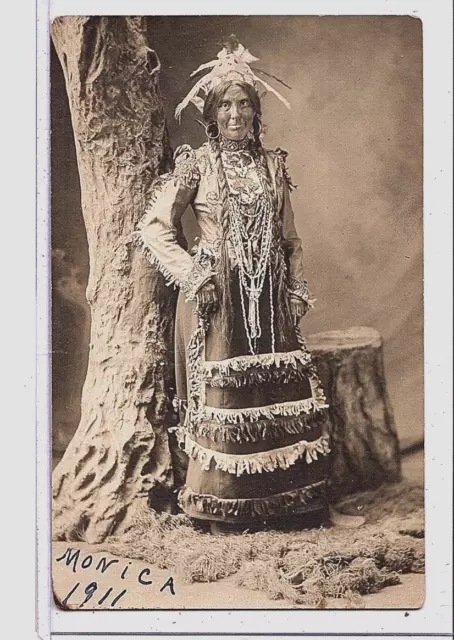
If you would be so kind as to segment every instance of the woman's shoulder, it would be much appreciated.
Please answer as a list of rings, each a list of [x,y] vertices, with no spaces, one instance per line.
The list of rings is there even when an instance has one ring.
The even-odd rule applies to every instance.
[[[200,173],[204,173],[204,172],[209,155],[209,150],[208,143],[204,143],[196,148],[194,148],[188,144],[181,145],[175,149],[173,157],[175,168],[183,166],[194,171],[198,171]]]
[[[287,183],[290,190],[297,188],[297,185],[294,184],[292,180],[287,166],[287,162],[288,152],[280,147],[277,147],[273,149],[265,149],[265,153],[271,158],[276,168],[277,175],[283,177]]]
[[[264,148],[265,154],[269,156],[276,162],[285,163],[289,154],[286,150],[280,147],[276,147],[274,148]]]
[[[199,163],[200,149],[195,149],[188,144],[183,144],[176,148],[173,154],[174,168],[173,175],[177,178],[186,186],[194,189],[198,184],[200,180],[200,170]]]
[[[199,146],[195,148],[188,144],[183,144],[177,147],[174,152],[173,156],[174,158],[174,163],[178,160],[191,159],[195,161],[199,158],[206,155],[208,152],[208,143],[206,142]]]

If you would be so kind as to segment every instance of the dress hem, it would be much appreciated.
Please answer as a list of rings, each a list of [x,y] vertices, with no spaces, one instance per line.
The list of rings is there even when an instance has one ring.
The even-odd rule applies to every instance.
[[[212,495],[195,493],[188,485],[179,492],[179,506],[189,515],[200,519],[229,521],[238,522],[243,520],[247,522],[261,520],[279,515],[294,515],[308,513],[320,510],[326,503],[325,492],[326,480],[321,481],[305,487],[263,498],[237,499],[222,499]]]

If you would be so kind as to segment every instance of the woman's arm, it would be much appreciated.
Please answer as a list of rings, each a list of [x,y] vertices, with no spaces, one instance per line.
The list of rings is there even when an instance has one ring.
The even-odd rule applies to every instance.
[[[282,231],[285,253],[287,258],[289,271],[287,284],[290,296],[295,302],[294,307],[301,306],[303,316],[313,305],[313,301],[311,300],[304,274],[302,241],[296,229],[293,209],[290,197],[290,189],[295,188],[289,176],[285,163],[286,152],[279,151],[279,161],[281,174],[283,194],[281,211]]]
[[[184,145],[175,151],[175,168],[173,172],[160,176],[153,187],[145,214],[139,223],[134,234],[135,245],[140,246],[149,260],[164,276],[168,285],[173,284],[181,288],[188,300],[194,300],[200,288],[211,279],[212,273],[207,267],[203,267],[180,246],[177,240],[177,231],[182,215],[187,207],[193,200],[198,188],[200,176],[194,151],[189,145]]]

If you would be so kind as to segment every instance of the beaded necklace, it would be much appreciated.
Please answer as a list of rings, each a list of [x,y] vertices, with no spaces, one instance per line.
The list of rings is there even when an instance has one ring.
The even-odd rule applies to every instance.
[[[271,344],[272,353],[275,352],[274,314],[273,291],[273,277],[270,265],[270,258],[273,234],[274,205],[269,190],[264,181],[260,166],[254,162],[262,192],[251,204],[242,201],[240,195],[230,190],[228,204],[229,224],[229,235],[238,267],[240,296],[243,320],[249,347],[252,354],[257,354],[257,342],[262,334],[259,303],[267,275],[269,283]],[[248,148],[249,142],[247,138],[238,142],[230,140],[221,144],[221,149],[229,151],[236,151]]]

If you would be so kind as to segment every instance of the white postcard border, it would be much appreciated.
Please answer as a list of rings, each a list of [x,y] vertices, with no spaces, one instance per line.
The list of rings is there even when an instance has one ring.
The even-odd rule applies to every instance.
[[[49,243],[50,200],[49,195],[49,20],[58,15],[186,15],[187,4],[180,1],[158,5],[146,0],[52,0],[51,5],[38,1],[37,62],[38,84],[37,107],[37,151],[38,159],[37,222],[37,492],[38,523],[38,629],[40,637],[77,634],[147,634],[167,635],[232,633],[250,638],[256,634],[297,635],[323,634],[352,636],[358,634],[449,634],[452,629],[452,281],[452,4],[447,0],[369,0],[315,0],[299,2],[282,0],[278,5],[250,0],[246,4],[235,0],[219,5],[198,0],[191,3],[192,14],[207,15],[411,15],[423,21],[424,88],[424,217],[425,397],[426,563],[426,598],[423,608],[406,612],[402,610],[274,610],[252,611],[237,610],[109,611],[63,611],[54,606],[51,594],[50,561],[50,371],[48,354],[50,350]]]

